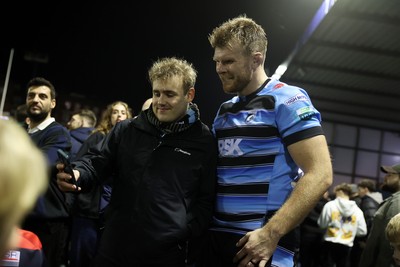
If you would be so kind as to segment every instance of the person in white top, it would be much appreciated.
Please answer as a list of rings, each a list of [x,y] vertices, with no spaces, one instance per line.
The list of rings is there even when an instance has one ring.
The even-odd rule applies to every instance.
[[[351,250],[354,240],[356,236],[365,236],[367,232],[366,222],[362,211],[353,200],[350,200],[350,196],[352,191],[350,185],[346,183],[342,183],[334,188],[334,192],[337,198],[326,203],[322,211],[318,220],[318,224],[321,228],[326,229],[324,236],[324,241],[322,250],[324,262],[323,266],[328,267],[332,266],[341,267],[346,267],[348,263]]]

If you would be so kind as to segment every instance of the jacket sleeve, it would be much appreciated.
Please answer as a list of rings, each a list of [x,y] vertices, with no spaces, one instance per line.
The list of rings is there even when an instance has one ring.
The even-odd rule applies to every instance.
[[[367,227],[363,212],[362,211],[361,209],[358,209],[357,213],[357,217],[359,218],[357,226],[357,230],[356,235],[357,237],[366,236],[367,234]]]
[[[359,266],[367,267],[371,267],[378,266],[376,263],[377,258],[379,251],[380,243],[382,242],[380,237],[383,235],[383,227],[381,219],[375,218],[373,224],[372,228],[367,240],[366,245],[363,251],[360,259]]]
[[[211,221],[212,215],[214,210],[215,196],[215,192],[217,180],[216,175],[217,153],[217,146],[214,139],[210,146],[208,160],[203,163],[203,168],[201,180],[197,198],[192,211],[189,215],[188,222],[189,236],[194,237],[198,237],[204,234],[204,232],[208,227]]]
[[[208,161],[204,163],[201,180],[200,189],[198,193],[198,197],[194,206],[193,211],[188,214],[188,224],[189,236],[187,252],[187,264],[192,264],[197,261],[201,262],[203,258],[202,252],[207,249],[207,237],[206,231],[210,225],[214,209],[217,179],[216,171],[217,157],[216,143],[214,143],[210,149]]]
[[[391,217],[400,212],[400,202],[398,198],[394,201],[392,196],[387,201],[383,202],[380,207],[376,213],[374,218],[372,227],[366,243],[366,246],[362,253],[359,265],[361,267],[389,266],[392,262],[392,250],[389,243],[386,238],[385,229]]]
[[[104,138],[101,142],[95,145],[90,147],[86,153],[77,160],[73,162],[74,168],[80,172],[80,178],[78,181],[78,185],[83,188],[90,188],[96,181],[102,183],[111,176],[114,162],[116,157],[117,144],[120,137],[120,133],[125,125],[124,121],[117,124]]]
[[[364,214],[365,219],[367,226],[368,232],[371,229],[374,216],[379,206],[379,204],[374,200],[370,197],[366,196],[363,200],[361,204],[361,208]]]
[[[49,166],[55,167],[58,161],[58,157],[57,150],[61,149],[68,153],[70,152],[71,148],[71,139],[70,135],[66,129],[60,125],[59,126],[49,127],[48,133],[47,131],[46,136],[42,139],[38,145],[43,153],[47,156]]]
[[[54,190],[55,193],[60,199],[64,200],[64,193],[61,192],[56,185],[56,175],[58,172],[56,165],[59,161],[57,152],[58,148],[63,150],[69,154],[72,146],[71,142],[71,138],[69,133],[66,128],[61,125],[57,125],[50,128],[45,134],[45,136],[39,145],[39,147],[46,157],[47,159],[48,167],[51,181],[50,186],[50,190]]]

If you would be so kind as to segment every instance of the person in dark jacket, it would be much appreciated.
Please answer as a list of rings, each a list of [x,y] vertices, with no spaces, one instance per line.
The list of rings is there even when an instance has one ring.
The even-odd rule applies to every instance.
[[[109,202],[111,193],[111,188],[110,179],[102,183],[95,183],[86,191],[80,191],[79,194],[74,194],[75,197],[72,209],[71,249],[69,258],[71,267],[85,267],[89,266],[97,250],[98,239],[100,239],[101,231],[104,227],[103,216],[105,209]],[[128,119],[132,117],[131,110],[127,103],[120,101],[115,101],[108,105],[103,114],[98,126],[94,129],[90,135],[83,143],[76,155],[77,160],[91,149],[102,142],[104,138],[118,122]]]
[[[66,127],[56,121],[51,115],[53,110],[56,106],[56,93],[54,85],[46,79],[41,77],[35,77],[28,82],[27,87],[27,94],[26,98],[27,112],[29,119],[28,133],[32,140],[45,155],[47,159],[50,178],[48,179],[49,185],[45,194],[39,197],[34,209],[26,218],[22,224],[22,229],[28,230],[33,232],[38,236],[42,243],[44,252],[50,267],[67,266],[67,248],[69,236],[70,220],[69,208],[66,201],[65,193],[58,188],[56,181],[56,176],[57,172],[56,165],[58,161],[57,149],[62,149],[69,154],[71,147],[71,139],[68,131]]]
[[[393,263],[393,259],[392,256],[393,250],[386,238],[385,231],[387,225],[391,218],[400,212],[400,163],[390,166],[383,165],[380,167],[382,172],[386,173],[384,180],[381,186],[383,191],[390,192],[393,194],[384,200],[380,205],[374,216],[371,229],[364,249],[360,257],[359,267],[391,267]]]
[[[380,204],[383,200],[382,194],[376,191],[376,186],[375,182],[369,179],[362,179],[358,184],[358,194],[360,198],[358,205],[362,211],[363,211],[367,226],[367,235],[363,237],[356,237],[354,241],[354,245],[351,251],[351,267],[358,267],[361,255],[364,248],[370,232],[372,227],[372,223],[376,212],[378,209]]]
[[[187,250],[193,240],[197,240],[205,234],[210,222],[214,205],[216,177],[217,145],[209,128],[200,120],[198,107],[192,102],[195,95],[195,84],[197,73],[193,66],[185,60],[173,57],[156,60],[149,71],[149,77],[152,87],[153,100],[150,108],[140,112],[139,116],[118,123],[107,136],[99,149],[91,151],[74,163],[78,187],[69,183],[71,176],[63,172],[63,165],[59,163],[58,183],[60,188],[67,191],[82,190],[90,185],[96,177],[104,179],[115,173],[111,199],[106,216],[106,223],[98,251],[93,262],[94,267],[135,266],[183,267],[193,259],[188,259],[187,254],[198,255]]]
[[[71,137],[72,146],[70,156],[73,161],[76,157],[76,155],[84,142],[90,135],[92,133],[97,122],[97,118],[94,112],[88,109],[84,109],[72,115],[71,119],[67,123],[67,127],[69,130]]]

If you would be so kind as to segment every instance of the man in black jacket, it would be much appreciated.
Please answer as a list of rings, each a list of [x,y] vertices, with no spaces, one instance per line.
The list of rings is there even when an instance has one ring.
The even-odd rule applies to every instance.
[[[382,194],[376,191],[376,186],[375,182],[369,179],[362,179],[358,184],[358,194],[360,198],[358,205],[362,211],[363,211],[367,226],[367,236],[361,237],[356,237],[354,241],[354,245],[351,252],[351,267],[358,267],[361,255],[366,243],[369,234],[371,230],[374,217],[375,214],[378,209],[380,204],[383,200]]]
[[[63,190],[70,191],[90,186],[94,179],[104,179],[114,172],[113,190],[107,213],[106,223],[97,255],[92,265],[96,267],[127,266],[145,266],[184,267],[187,260],[187,244],[203,236],[211,219],[215,195],[217,148],[216,143],[208,127],[200,121],[197,106],[192,103],[195,95],[195,84],[197,73],[191,64],[184,60],[175,58],[164,58],[155,62],[148,72],[152,88],[152,105],[136,117],[118,123],[106,137],[101,148],[91,151],[75,163],[75,176],[78,182],[78,187],[68,183],[71,176],[63,172],[62,165],[57,165],[60,171],[57,176],[59,185]]]

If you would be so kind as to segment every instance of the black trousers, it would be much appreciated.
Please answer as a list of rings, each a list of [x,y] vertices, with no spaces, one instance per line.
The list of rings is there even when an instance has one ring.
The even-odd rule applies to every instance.
[[[334,267],[332,266],[341,267],[348,267],[349,262],[349,258],[351,250],[351,247],[344,245],[336,243],[330,242],[325,241],[322,246],[323,252],[323,262],[322,266],[327,267]]]
[[[23,223],[22,228],[34,232],[38,236],[42,244],[44,254],[49,267],[68,266],[68,259],[67,261],[70,227],[70,218],[60,219],[43,219],[29,218]]]
[[[104,231],[101,236],[101,238],[97,252],[92,262],[91,267],[120,267],[124,266],[135,267],[185,267],[187,251],[187,246],[186,242],[169,244],[152,244],[153,241],[138,238],[133,232],[121,227],[117,228],[106,225]],[[115,236],[122,237],[125,237],[120,239],[115,239]]]

